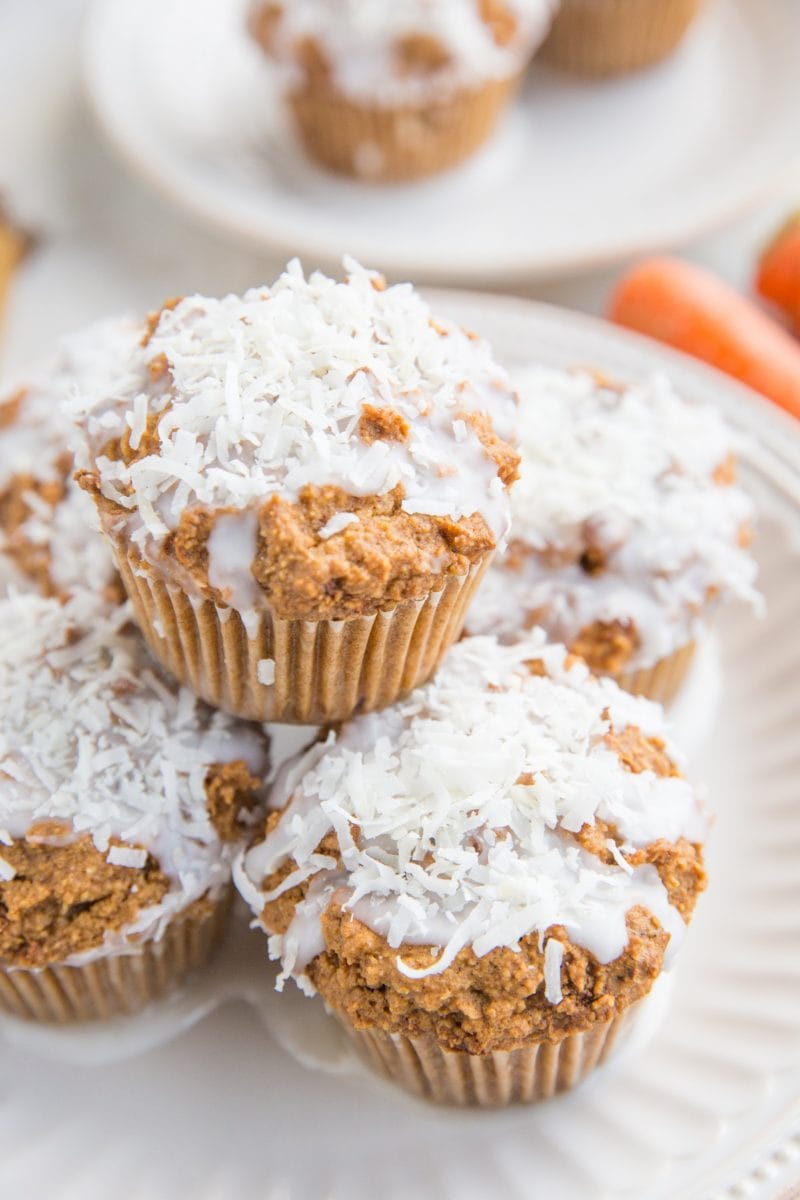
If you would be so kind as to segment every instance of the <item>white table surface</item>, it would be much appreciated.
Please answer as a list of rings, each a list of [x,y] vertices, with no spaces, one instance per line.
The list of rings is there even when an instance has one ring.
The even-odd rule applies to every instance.
[[[20,218],[40,235],[40,245],[16,277],[10,298],[0,359],[3,373],[22,371],[62,333],[109,313],[127,309],[138,311],[157,306],[164,297],[196,290],[214,293],[243,288],[272,278],[283,264],[243,248],[176,211],[125,171],[97,132],[82,93],[80,75],[80,26],[85,0],[2,0],[0,7],[0,188]],[[715,270],[739,287],[748,285],[757,251],[787,213],[800,205],[800,163],[795,182],[746,219],[680,251],[686,256]],[[591,313],[601,313],[616,271],[603,272],[515,291]],[[800,1125],[796,1136],[775,1159],[765,1154],[764,1179],[757,1192],[746,1193],[760,1200],[776,1200],[800,1180]]]

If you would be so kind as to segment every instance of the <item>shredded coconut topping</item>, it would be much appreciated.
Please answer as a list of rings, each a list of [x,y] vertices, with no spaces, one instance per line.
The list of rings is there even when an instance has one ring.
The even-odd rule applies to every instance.
[[[715,482],[714,475],[736,450],[735,436],[715,410],[686,403],[663,375],[621,389],[600,385],[591,375],[531,367],[515,376],[522,398],[519,415],[522,473],[512,492],[511,550],[494,562],[468,615],[469,632],[514,637],[533,617],[554,638],[571,645],[582,630],[595,622],[620,622],[636,629],[639,646],[626,668],[647,667],[693,640],[710,599],[739,599],[758,605],[755,559],[740,544],[740,534],[755,517],[751,501],[739,487]],[[598,550],[604,562],[600,570],[588,573],[579,560],[587,543]]]
[[[464,414],[486,413],[500,438],[513,437],[516,399],[504,371],[494,362],[489,347],[452,324],[433,322],[427,305],[409,284],[383,289],[381,278],[347,260],[348,279],[340,284],[316,272],[306,281],[299,263],[293,262],[273,286],[213,300],[194,295],[162,313],[149,342],[129,355],[125,388],[112,390],[86,379],[73,412],[83,422],[89,446],[81,463],[98,471],[102,494],[129,512],[126,531],[145,556],[155,560],[164,538],[188,508],[200,506],[246,515],[274,494],[295,502],[304,486],[334,485],[355,496],[382,495],[401,485],[405,511],[458,519],[478,512],[501,542],[508,526],[508,500],[496,466]],[[358,435],[364,403],[389,407],[409,423],[410,433],[404,442],[376,440],[367,446]],[[128,463],[111,460],[102,453],[110,439],[139,436],[148,418],[155,420],[159,449]],[[243,531],[235,562],[209,568],[217,586],[238,590],[256,551],[255,540]],[[168,364],[163,377],[154,380],[147,367],[154,359]]]
[[[244,759],[253,773],[266,773],[266,742],[258,730],[208,708],[187,690],[175,688],[160,675],[130,624],[132,615],[128,604],[109,610],[83,591],[64,604],[34,595],[17,595],[0,601],[0,826],[14,839],[24,838],[31,826],[43,821],[63,823],[73,837],[89,833],[97,849],[113,863],[134,868],[144,866],[148,850],[174,885],[160,904],[141,912],[133,925],[112,936],[107,949],[135,934],[158,937],[169,918],[208,891],[215,895],[229,879],[233,848],[222,844],[208,815],[204,785],[211,766]],[[112,837],[130,846],[110,846]]]
[[[119,318],[97,323],[81,333],[65,339],[54,356],[24,387],[9,389],[7,403],[20,391],[22,395],[13,418],[0,432],[0,495],[18,478],[29,478],[34,486],[22,495],[30,511],[20,526],[9,532],[0,529],[0,590],[35,590],[35,583],[15,567],[14,552],[22,543],[40,549],[49,556],[49,572],[54,589],[66,593],[85,586],[98,593],[115,578],[111,555],[101,535],[96,510],[90,498],[74,483],[69,465],[74,428],[66,406],[74,388],[81,386],[82,377],[91,378],[100,391],[112,381],[111,364],[129,354],[141,333],[131,321]],[[54,504],[36,493],[35,485],[65,486],[65,495]]]
[[[622,692],[613,681],[594,679],[580,661],[567,666],[565,648],[548,644],[538,629],[524,641],[505,647],[492,638],[468,638],[450,650],[435,678],[389,710],[359,717],[283,768],[276,780],[270,804],[284,811],[275,829],[236,863],[235,881],[258,917],[268,901],[301,882],[312,881],[285,936],[270,938],[270,954],[283,960],[283,978],[291,975],[308,991],[307,963],[324,948],[319,918],[335,894],[353,914],[399,950],[398,967],[413,979],[444,970],[467,945],[480,957],[498,946],[516,950],[521,937],[563,924],[570,938],[606,964],[622,954],[627,943],[626,914],[638,903],[648,909],[671,935],[672,949],[684,926],[653,866],[604,865],[569,836],[600,819],[616,827],[623,852],[663,839],[701,841],[705,825],[695,792],[684,778],[631,772],[603,739],[612,726],[618,732],[633,724],[647,736],[665,737],[661,708]],[[403,944],[431,945],[436,951],[430,967],[415,971],[403,963]],[[544,947],[548,998],[557,1004],[557,947]],[[263,892],[264,880],[290,859],[294,869],[272,893]],[[322,839],[334,830],[342,862],[317,852]],[[531,674],[529,661],[541,659],[548,674]]]
[[[280,17],[270,24],[269,52],[284,67],[286,84],[290,90],[302,85],[303,77],[298,64],[298,49],[313,38],[340,91],[354,100],[389,105],[420,102],[489,80],[507,78],[522,69],[547,32],[559,0],[505,0],[491,5],[472,0],[405,0],[401,3],[377,3],[373,0],[288,0],[279,6],[259,0],[253,7],[256,15],[266,7],[281,10]],[[402,46],[410,41],[422,45],[421,62],[402,54]],[[495,24],[487,18],[491,7],[501,19]]]

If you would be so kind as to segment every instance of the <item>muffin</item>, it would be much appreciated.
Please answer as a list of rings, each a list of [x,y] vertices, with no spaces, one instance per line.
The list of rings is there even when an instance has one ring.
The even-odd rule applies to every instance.
[[[120,319],[99,323],[80,335],[65,340],[55,357],[24,386],[12,387],[0,402],[0,591],[35,591],[64,598],[79,588],[87,588],[116,604],[125,596],[109,549],[101,533],[94,504],[73,479],[73,457],[69,447],[75,431],[65,406],[71,390],[85,370],[95,376],[95,361],[113,362],[117,356],[130,353],[141,333],[131,322]]]
[[[665,58],[677,48],[701,9],[703,0],[561,0],[561,4],[541,52],[542,58],[561,68],[585,76],[614,76],[650,66]]]
[[[753,513],[751,502],[735,483],[734,437],[716,411],[684,402],[664,376],[656,376],[629,386],[618,386],[589,373],[530,368],[516,378],[522,396],[519,419],[522,471],[512,497],[512,528],[508,548],[489,573],[469,617],[469,632],[512,638],[535,624],[585,659],[594,672],[612,675],[627,689],[667,703],[674,696],[692,658],[695,642],[713,609],[723,601],[742,600],[757,605],[755,562],[747,549]]]
[[[523,70],[546,33],[558,0],[406,0],[401,4],[366,4],[361,0],[302,0],[298,2],[257,1],[250,14],[250,32],[278,69],[296,128],[310,158],[337,173],[374,181],[411,180],[451,168],[470,156],[489,137],[518,86]]]
[[[336,283],[317,272],[307,280],[296,262],[273,286],[218,300],[192,296],[154,313],[125,369],[129,383],[112,391],[85,389],[75,407],[86,437],[79,481],[94,495],[128,593],[152,650],[170,671],[212,704],[251,719],[315,724],[384,706],[431,675],[445,649],[460,633],[467,604],[508,524],[507,486],[514,480],[519,459],[509,442],[515,419],[515,394],[485,343],[448,322],[438,321],[408,284],[387,288],[382,278],[349,262],[347,282]]]
[[[230,867],[235,851],[253,821],[267,764],[267,744],[261,732],[206,708],[191,694],[162,679],[131,623],[128,605],[107,608],[84,591],[63,603],[54,598],[20,594],[0,601],[0,1012],[40,1022],[72,1022],[130,1014],[174,988],[187,972],[203,963],[222,933],[231,892]]]
[[[385,712],[358,717],[279,772],[270,800],[273,811],[259,840],[235,863],[234,880],[269,937],[269,954],[283,963],[278,987],[291,976],[307,994],[318,992],[369,1061],[384,1074],[423,1098],[456,1105],[493,1105],[540,1100],[569,1088],[589,1074],[636,1021],[655,982],[672,963],[705,880],[701,847],[705,818],[666,738],[661,707],[623,692],[610,680],[592,678],[585,665],[535,631],[523,641],[507,647],[492,638],[466,638],[450,651],[433,680]]]

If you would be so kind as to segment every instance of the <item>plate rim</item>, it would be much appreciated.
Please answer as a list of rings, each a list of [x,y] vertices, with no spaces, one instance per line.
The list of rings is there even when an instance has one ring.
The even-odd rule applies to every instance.
[[[795,175],[800,158],[800,136],[790,148],[786,125],[782,152],[775,138],[774,163],[769,172],[753,171],[749,185],[729,194],[722,190],[712,210],[680,218],[661,230],[626,237],[623,233],[601,248],[528,257],[510,252],[499,266],[494,260],[471,263],[450,256],[440,259],[430,254],[402,254],[402,264],[390,254],[379,255],[388,273],[405,272],[419,278],[456,286],[553,280],[602,269],[655,250],[677,249],[721,229],[777,195]],[[89,0],[82,22],[80,53],[82,87],[86,100],[106,140],[129,169],[175,207],[217,231],[233,236],[241,243],[282,257],[300,254],[318,260],[321,266],[340,261],[341,254],[324,236],[318,237],[308,226],[299,236],[297,230],[271,233],[245,214],[231,215],[213,197],[213,192],[187,177],[185,171],[172,169],[162,158],[149,158],[133,123],[120,116],[119,106],[110,101],[104,78],[102,47],[124,7],[118,0]],[[783,0],[735,0],[742,7],[758,10],[758,5],[769,3],[773,12],[781,12]],[[375,256],[364,245],[359,252],[365,260]],[[800,67],[800,35],[797,46]]]

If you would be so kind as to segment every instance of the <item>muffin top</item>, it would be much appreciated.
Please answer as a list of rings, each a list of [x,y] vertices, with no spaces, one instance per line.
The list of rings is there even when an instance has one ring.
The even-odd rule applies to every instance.
[[[34,595],[17,595],[0,601],[0,960],[29,966],[122,948],[130,938],[158,937],[167,921],[193,903],[215,898],[228,882],[234,847],[248,829],[267,765],[267,744],[260,730],[208,709],[189,692],[167,682],[152,663],[133,628],[128,604],[109,608],[82,591],[66,602]]]
[[[512,637],[533,624],[542,624],[550,635],[580,653],[594,670],[614,672],[648,666],[690,642],[698,631],[699,619],[713,601],[740,599],[756,604],[756,564],[747,549],[754,506],[735,482],[735,436],[715,410],[686,403],[661,374],[629,386],[618,386],[586,372],[571,373],[535,367],[518,373],[521,476],[512,496],[512,529],[506,553],[495,561],[467,618],[470,632]]]
[[[284,767],[274,785],[265,835],[237,863],[234,878],[270,937],[270,953],[282,959],[283,973],[361,1022],[403,1031],[428,1029],[454,1046],[480,1051],[503,1048],[534,1035],[553,1038],[623,1007],[648,990],[682,933],[704,879],[699,844],[705,825],[696,794],[680,773],[675,753],[665,740],[661,708],[622,692],[610,679],[598,680],[538,630],[523,641],[506,647],[491,638],[467,638],[450,650],[434,680],[381,714],[361,716]]]
[[[98,323],[81,334],[65,339],[54,357],[24,385],[11,387],[0,402],[0,589],[33,590],[64,597],[84,586],[117,600],[120,594],[111,555],[100,532],[94,505],[73,480],[73,459],[70,447],[75,431],[65,405],[84,372],[97,380],[110,356],[129,354],[139,336],[132,322],[117,319]]]
[[[370,0],[293,0],[289,3],[256,0],[250,20],[251,32],[270,57],[285,67],[287,83],[292,90],[300,90],[312,79],[321,80],[355,101],[392,105],[429,99],[433,96],[516,74],[545,36],[557,7],[557,0],[405,0],[401,3],[377,4]]]
[[[170,303],[151,318],[135,351],[119,363],[119,376],[109,388],[105,375],[96,387],[86,380],[75,409],[85,435],[81,482],[98,500],[106,532],[189,590],[247,613],[268,604],[281,616],[334,618],[371,611],[430,591],[452,573],[464,573],[505,537],[509,516],[506,488],[516,476],[518,457],[509,443],[515,419],[515,394],[485,343],[451,323],[433,319],[425,302],[408,284],[387,288],[382,278],[349,261],[347,281],[338,283],[316,272],[307,280],[295,261],[273,286],[218,300],[196,296]]]

